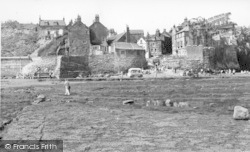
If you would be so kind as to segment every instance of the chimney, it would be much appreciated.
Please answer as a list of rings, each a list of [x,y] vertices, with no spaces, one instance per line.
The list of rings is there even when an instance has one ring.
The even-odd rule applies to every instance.
[[[63,16],[63,21],[65,21],[65,18]]]
[[[130,35],[129,26],[127,24],[126,31],[126,42],[129,43],[130,41]]]
[[[188,21],[187,16],[184,20],[185,23]]]
[[[166,29],[164,29],[163,32],[166,33]]]
[[[39,23],[41,20],[41,16],[39,14]]]
[[[160,35],[160,30],[158,29],[157,28],[155,36],[156,35],[158,38]]]
[[[77,22],[81,22],[81,17],[82,16],[78,15],[76,20]]]
[[[95,22],[99,22],[99,16],[98,13],[95,17]]]
[[[109,31],[109,32],[111,36],[114,35],[114,29],[112,27]]]

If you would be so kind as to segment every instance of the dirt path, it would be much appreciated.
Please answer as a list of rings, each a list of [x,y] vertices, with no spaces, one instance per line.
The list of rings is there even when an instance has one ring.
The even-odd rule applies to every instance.
[[[89,82],[78,84],[72,84],[72,96],[68,97],[64,96],[62,84],[58,84],[46,86],[37,86],[26,88],[7,88],[3,90],[4,95],[3,100],[4,103],[11,99],[7,92],[12,93],[12,99],[17,95],[24,94],[20,90],[25,90],[30,89],[30,97],[22,96],[30,100],[34,99],[37,93],[41,93],[45,94],[47,98],[51,99],[51,102],[45,102],[38,105],[34,105],[26,106],[6,128],[3,139],[64,139],[64,151],[68,152],[91,151],[127,151],[125,152],[152,151],[161,152],[174,151],[250,151],[250,121],[236,121],[232,119],[232,111],[231,107],[235,105],[243,105],[249,108],[250,90],[250,78],[238,78],[228,79],[183,80],[149,81],[100,82]],[[169,98],[176,101],[189,101],[191,107],[187,108],[161,107],[146,107],[145,102],[150,99],[157,99],[162,100]],[[135,105],[122,105],[122,101],[126,99],[135,99]],[[214,107],[209,106],[210,103],[215,103]],[[66,103],[69,99],[72,102]]]

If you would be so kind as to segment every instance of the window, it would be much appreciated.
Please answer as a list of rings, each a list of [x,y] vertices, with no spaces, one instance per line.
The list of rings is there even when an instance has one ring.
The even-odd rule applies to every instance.
[[[142,40],[140,40],[140,44],[142,44]]]

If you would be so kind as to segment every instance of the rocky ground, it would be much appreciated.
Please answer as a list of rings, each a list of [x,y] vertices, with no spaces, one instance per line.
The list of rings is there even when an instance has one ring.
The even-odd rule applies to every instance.
[[[99,81],[77,82],[71,83],[72,89],[72,96],[64,96],[64,91],[63,82],[36,82],[30,79],[28,83],[21,82],[15,85],[7,80],[2,81],[1,96],[1,115],[4,122],[9,122],[2,128],[1,135],[2,139],[35,139],[39,140],[52,139],[63,139],[64,143],[64,151],[68,152],[91,151],[113,151],[117,152],[124,151],[134,152],[143,151],[215,151],[250,151],[250,121],[237,121],[232,118],[234,105],[240,105],[250,109],[250,78],[233,78],[185,79],[146,80],[130,81]],[[155,100],[164,101],[167,99],[177,102],[188,102],[190,106],[186,107],[146,106],[148,100]],[[46,101],[40,103],[36,105],[31,104],[40,93],[46,95]],[[131,99],[135,101],[133,105],[123,105],[122,102],[127,99]]]

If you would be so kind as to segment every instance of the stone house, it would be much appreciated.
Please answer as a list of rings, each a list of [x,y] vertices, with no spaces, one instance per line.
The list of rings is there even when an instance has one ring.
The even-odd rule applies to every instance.
[[[137,43],[140,38],[144,37],[144,31],[142,30],[131,30],[129,31],[130,33],[130,42],[133,43]]]
[[[234,27],[234,23],[228,21],[228,15],[230,14],[224,14],[213,17],[207,20],[203,19],[196,19],[196,21],[192,22],[192,20],[188,20],[186,17],[181,25],[177,26],[173,26],[172,31],[171,29],[172,39],[172,54],[175,56],[188,56],[187,50],[186,47],[189,46],[212,46],[216,44],[216,43],[220,43],[220,38],[222,37],[226,39],[227,40],[227,44],[233,44],[235,38],[233,37],[235,29]]]
[[[109,33],[108,29],[100,22],[99,15],[96,15],[95,18],[94,23],[89,27],[90,31],[90,37],[91,47],[90,54],[93,55],[98,55],[107,53],[107,45],[106,40]]]
[[[36,30],[38,31],[39,35],[39,37],[41,37],[45,39],[51,39],[55,38],[59,36],[62,36],[64,34],[66,27],[65,19],[63,17],[63,20],[43,20],[40,18],[39,17],[39,22],[38,26]]]
[[[130,68],[145,68],[147,65],[145,57],[145,52],[144,48],[141,47],[135,43],[123,42],[115,42],[114,45],[115,68],[119,71],[126,71]]]
[[[84,56],[89,55],[90,47],[91,43],[90,42],[90,34],[89,29],[83,22],[82,24],[81,18],[79,15],[76,20],[73,24],[74,25],[68,26],[68,31],[69,55],[72,56]]]
[[[164,30],[163,34],[162,32],[161,34],[159,29],[157,29],[155,35],[150,35],[148,34],[146,38],[147,44],[147,53],[148,51],[150,55],[148,56],[152,57],[151,56],[155,57],[156,56],[160,56],[166,54],[170,54],[172,49],[171,48],[171,35]]]
[[[172,31],[171,29],[172,37],[172,54],[175,56],[188,56],[186,47],[189,46],[197,46],[202,45],[207,46],[207,45],[209,38],[208,31],[204,19],[201,19],[196,22],[192,22],[186,18],[185,18],[183,23],[179,26],[173,26]]]
[[[130,30],[128,26],[127,25],[126,32],[121,33],[116,35],[113,35],[107,38],[108,48],[108,52],[110,53],[114,53],[114,48],[113,43],[118,42],[124,42],[137,43],[140,38],[144,37],[144,33],[143,30]]]

